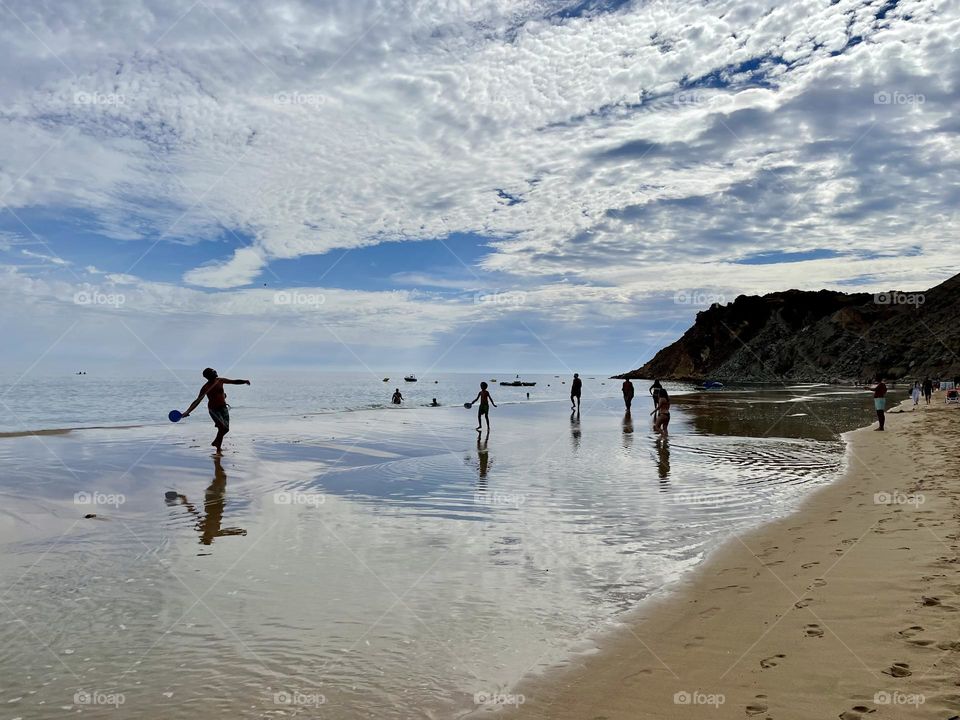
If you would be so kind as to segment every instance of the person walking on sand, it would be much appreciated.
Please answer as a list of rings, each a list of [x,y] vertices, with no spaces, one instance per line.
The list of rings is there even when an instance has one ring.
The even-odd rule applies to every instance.
[[[925,399],[925,402],[928,406],[931,402],[931,400],[933,389],[933,384],[932,380],[927,376],[922,383],[922,392]]]
[[[885,411],[887,388],[882,377],[879,377],[877,385],[873,387],[874,395],[874,400],[875,408],[879,424],[878,431],[884,431],[885,419]]]
[[[399,390],[399,388],[395,388],[395,392],[392,396],[391,401],[392,403],[397,405],[401,404],[403,399],[402,395]]]
[[[574,373],[574,378],[572,382],[570,394],[571,404],[571,409],[579,411],[582,388],[582,381],[580,378],[578,373]]]
[[[919,404],[921,393],[921,386],[920,381],[915,381],[915,382],[911,390],[911,397],[913,401],[914,410]]]
[[[662,390],[662,386],[659,380],[655,379],[653,383],[648,389],[649,394],[653,397],[654,410],[656,410],[658,406],[658,396],[661,390]]]
[[[622,387],[622,391],[625,405],[625,409],[628,414],[631,410],[631,406],[635,393],[635,389],[629,378],[624,380]]]
[[[223,386],[227,384],[236,385],[251,385],[249,380],[221,378],[213,368],[205,368],[202,374],[206,381],[195,400],[182,415],[182,417],[189,417],[192,412],[202,401],[206,395],[208,402],[208,411],[218,431],[215,439],[211,444],[218,453],[222,452],[222,444],[224,437],[230,430],[229,406],[226,401],[226,396]]]
[[[657,406],[651,415],[655,415],[654,426],[653,428],[655,432],[659,432],[662,436],[668,436],[668,427],[670,419],[670,401],[669,396],[666,390],[661,388],[657,396]]]
[[[497,407],[488,390],[488,386],[486,382],[480,382],[480,390],[477,396],[470,404],[472,405],[479,401],[478,414],[478,423],[477,432],[482,432],[483,419],[486,418],[488,434],[490,430],[489,410],[490,405]]]

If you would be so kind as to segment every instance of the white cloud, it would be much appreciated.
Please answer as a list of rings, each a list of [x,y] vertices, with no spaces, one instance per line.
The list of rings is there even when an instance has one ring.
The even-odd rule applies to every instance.
[[[709,6],[676,0],[636,3],[612,12],[559,21],[551,12],[570,3],[496,0],[283,2],[142,0],[117,5],[93,1],[66,7],[11,1],[30,33],[11,17],[0,25],[0,62],[19,69],[0,80],[0,199],[12,208],[72,207],[94,214],[104,235],[143,243],[211,239],[230,229],[254,243],[185,273],[185,284],[225,291],[251,284],[273,261],[393,240],[412,240],[470,231],[499,239],[477,272],[496,271],[529,296],[525,311],[554,306],[557,323],[592,317],[630,317],[638,298],[697,286],[760,291],[894,281],[927,286],[949,272],[939,261],[954,245],[960,182],[956,78],[960,72],[960,15],[949,2],[905,0],[878,19],[881,2],[718,2]],[[362,327],[377,314],[423,339],[473,320],[472,307],[441,296],[399,303],[371,294],[351,298],[368,306],[345,315]],[[841,258],[757,266],[734,262],[761,253],[826,249],[843,252]],[[209,313],[217,301],[246,312],[255,305],[256,291],[196,294],[178,289]],[[151,312],[189,312],[172,290],[145,289]],[[890,257],[908,247],[916,254],[909,262]],[[457,289],[457,281],[434,279],[434,288]],[[415,328],[406,313],[425,316]]]

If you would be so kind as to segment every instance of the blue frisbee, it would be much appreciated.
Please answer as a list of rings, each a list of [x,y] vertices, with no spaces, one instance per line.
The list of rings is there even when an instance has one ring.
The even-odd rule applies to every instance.
[[[176,423],[180,421],[183,416],[181,412],[177,410],[173,410],[168,414],[168,418],[171,422]]]

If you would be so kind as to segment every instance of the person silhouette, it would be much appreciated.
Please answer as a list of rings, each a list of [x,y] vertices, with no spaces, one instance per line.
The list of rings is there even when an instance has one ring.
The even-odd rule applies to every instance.
[[[632,401],[635,394],[635,389],[629,378],[624,380],[622,387],[622,392],[626,411],[629,415],[631,409]]]
[[[399,388],[396,388],[392,396],[391,401],[392,403],[397,405],[401,404],[403,399],[402,395],[399,390]]]
[[[655,379],[652,385],[648,389],[649,394],[652,396],[655,410],[658,406],[658,398],[660,390],[662,390],[662,386],[659,380]]]
[[[230,423],[229,406],[226,401],[226,396],[223,386],[227,384],[240,385],[250,385],[250,380],[234,380],[219,377],[216,370],[207,367],[202,374],[206,380],[197,397],[186,411],[181,414],[183,418],[189,417],[192,412],[202,401],[206,395],[208,402],[208,411],[217,429],[217,435],[211,444],[218,453],[222,453],[222,443],[225,436],[230,430]]]
[[[572,382],[570,393],[571,405],[571,409],[579,411],[582,388],[582,381],[580,378],[578,373],[574,373],[574,378]]]
[[[477,433],[482,432],[483,419],[486,418],[488,434],[490,430],[489,409],[490,405],[497,407],[488,390],[488,386],[486,382],[481,382],[479,391],[477,397],[469,404],[474,405],[479,399],[478,414],[478,422]]]

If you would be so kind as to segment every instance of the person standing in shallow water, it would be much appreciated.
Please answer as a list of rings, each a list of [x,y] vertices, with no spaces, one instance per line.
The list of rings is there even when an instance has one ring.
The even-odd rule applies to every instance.
[[[476,430],[482,433],[483,419],[486,418],[488,434],[490,430],[489,411],[489,406],[497,407],[493,400],[488,390],[488,386],[486,382],[480,382],[480,390],[476,398],[471,403],[471,405],[480,402],[478,409],[478,426]]]
[[[653,399],[654,409],[656,410],[658,406],[658,396],[662,388],[660,381],[655,379],[653,383],[648,389],[649,394],[651,395]]]
[[[668,435],[668,427],[670,420],[670,401],[669,396],[666,390],[661,388],[657,395],[657,408],[650,414],[655,414],[654,424],[653,428],[655,432],[659,432],[664,437]]]
[[[226,396],[223,386],[227,384],[240,385],[251,385],[249,380],[234,380],[219,377],[216,371],[211,368],[206,368],[202,373],[206,381],[195,400],[182,415],[182,417],[189,417],[192,412],[202,401],[206,395],[208,402],[208,411],[218,431],[215,440],[210,444],[217,449],[218,453],[222,451],[222,444],[224,437],[230,430],[229,406],[226,401]]]
[[[582,388],[582,381],[580,378],[578,373],[574,373],[574,378],[571,387],[570,395],[571,403],[571,409],[579,411]]]
[[[622,390],[625,406],[626,413],[630,413],[632,401],[635,394],[635,389],[629,378],[626,378],[622,386]]]
[[[399,388],[396,388],[394,393],[392,396],[391,402],[398,405],[402,403],[403,398],[401,392],[400,394]]]
[[[878,431],[884,431],[885,421],[885,411],[887,387],[881,376],[876,386],[874,386],[874,400],[875,408],[879,424]]]

